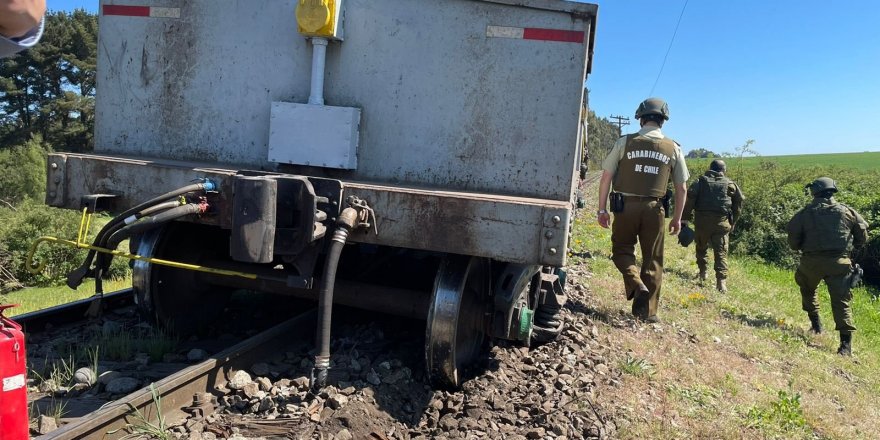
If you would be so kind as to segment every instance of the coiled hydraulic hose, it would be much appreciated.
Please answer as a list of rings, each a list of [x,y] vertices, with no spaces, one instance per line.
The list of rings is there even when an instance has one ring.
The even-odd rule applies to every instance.
[[[174,198],[189,192],[204,190],[209,191],[215,190],[217,186],[210,180],[188,185],[169,192],[137,205],[123,212],[109,221],[97,234],[94,243],[95,247],[106,247],[106,243],[112,234],[125,225],[126,220],[132,221],[129,217],[140,218],[156,210],[161,205],[168,203],[168,199]],[[82,265],[68,274],[67,279],[67,286],[75,290],[87,275],[96,255],[96,251],[90,249]],[[106,261],[102,261],[98,266],[103,266]],[[96,278],[100,277],[100,273],[96,273]]]
[[[333,235],[326,260],[319,296],[318,309],[318,331],[316,338],[318,353],[315,357],[314,367],[311,376],[311,388],[320,388],[326,384],[330,362],[330,343],[333,294],[336,275],[339,259],[349,234],[358,223],[359,211],[351,206],[343,210],[337,221],[338,226]]]

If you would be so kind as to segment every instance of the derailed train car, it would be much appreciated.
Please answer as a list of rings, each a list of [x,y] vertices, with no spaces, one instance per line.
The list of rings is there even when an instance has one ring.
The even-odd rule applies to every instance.
[[[101,0],[94,154],[55,153],[49,155],[47,201],[52,206],[118,213],[96,236],[94,247],[109,250],[128,238],[135,260],[133,279],[139,309],[185,332],[210,322],[233,289],[258,290],[319,300],[319,315],[315,383],[323,383],[329,363],[329,325],[333,303],[426,320],[426,362],[430,378],[438,385],[459,385],[461,370],[478,357],[489,337],[528,342],[552,339],[560,331],[566,254],[586,128],[581,125],[584,82],[590,68],[597,9],[596,5],[553,0]],[[75,288],[86,277],[99,277],[111,258],[99,250],[70,275],[67,283]]]

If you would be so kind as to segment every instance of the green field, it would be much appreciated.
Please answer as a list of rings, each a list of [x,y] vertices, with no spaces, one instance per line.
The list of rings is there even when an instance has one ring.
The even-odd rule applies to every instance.
[[[735,157],[725,158],[729,167],[757,167],[763,162],[773,162],[779,165],[800,168],[808,168],[817,166],[864,170],[880,170],[880,152],[862,152],[856,153],[810,154],[775,156],[763,156],[745,157],[741,160]],[[707,161],[707,159],[689,159],[688,162],[697,161]]]

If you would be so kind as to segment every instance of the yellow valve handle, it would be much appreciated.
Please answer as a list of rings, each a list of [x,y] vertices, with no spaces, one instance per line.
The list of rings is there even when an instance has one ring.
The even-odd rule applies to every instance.
[[[331,11],[327,0],[300,0],[295,13],[297,22],[301,28],[307,32],[316,32],[329,24],[331,16]]]
[[[49,236],[44,236],[37,239],[32,245],[28,253],[26,263],[27,270],[33,274],[37,274],[43,271],[47,263],[44,260],[37,263],[34,262],[37,249],[41,243],[46,242],[61,244],[76,248],[92,250],[117,256],[176,268],[201,272],[252,279],[259,279],[256,274],[242,272],[208,267],[198,265],[142,256],[104,248]]]
[[[79,230],[77,237],[77,243],[85,243],[90,227],[91,220],[93,215],[92,213],[88,212],[88,208],[85,208],[84,207]]]

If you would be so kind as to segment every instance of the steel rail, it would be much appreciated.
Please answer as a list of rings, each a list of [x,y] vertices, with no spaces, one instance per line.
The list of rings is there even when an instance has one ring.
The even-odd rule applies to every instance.
[[[279,348],[289,344],[292,338],[308,337],[314,332],[316,312],[312,309],[235,345],[198,364],[189,367],[152,384],[160,396],[161,414],[167,421],[183,416],[183,409],[192,405],[195,393],[214,393],[225,384],[230,371],[249,368],[252,364],[279,352]],[[127,436],[126,427],[136,423],[132,418],[134,408],[155,421],[158,413],[157,402],[153,399],[151,388],[147,386],[120,399],[109,403],[96,411],[71,421],[57,430],[38,438],[63,440],[84,439],[118,439]]]
[[[35,311],[12,316],[10,318],[21,325],[27,333],[42,331],[47,324],[58,326],[84,320],[84,314],[96,297],[87,298]],[[101,300],[105,307],[118,308],[134,304],[134,294],[131,288],[104,294]]]

